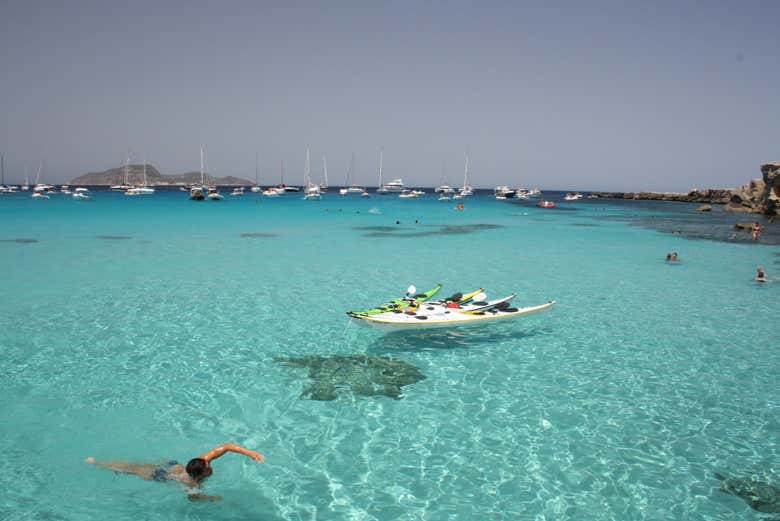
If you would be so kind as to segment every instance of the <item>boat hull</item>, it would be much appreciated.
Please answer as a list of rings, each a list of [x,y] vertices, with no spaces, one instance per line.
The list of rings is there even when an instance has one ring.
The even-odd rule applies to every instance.
[[[393,318],[380,317],[369,315],[365,316],[353,315],[352,319],[363,325],[384,331],[404,331],[427,330],[459,327],[469,327],[489,324],[501,320],[508,319],[548,309],[554,305],[556,301],[552,300],[542,305],[519,308],[514,311],[489,311],[482,314],[476,314],[452,312],[440,315],[428,315],[426,319],[419,319],[414,315],[410,315],[403,313],[396,314]]]

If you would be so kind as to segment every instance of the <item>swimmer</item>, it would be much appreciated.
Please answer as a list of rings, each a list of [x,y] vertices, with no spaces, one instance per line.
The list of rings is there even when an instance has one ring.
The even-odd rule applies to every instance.
[[[757,269],[757,273],[756,276],[755,281],[760,282],[766,282],[766,276],[765,271],[763,266],[759,266]]]
[[[264,462],[264,456],[258,452],[248,449],[236,444],[228,443],[216,447],[201,455],[190,460],[185,466],[174,460],[169,460],[162,463],[137,463],[122,461],[97,461],[92,457],[86,458],[85,462],[103,467],[118,473],[135,475],[145,480],[162,482],[167,481],[179,482],[193,489],[197,489],[205,479],[212,475],[211,462],[228,452],[234,452],[248,457],[259,463]],[[218,501],[223,499],[219,496],[209,496],[201,493],[189,491],[188,496],[190,500],[197,500]]]

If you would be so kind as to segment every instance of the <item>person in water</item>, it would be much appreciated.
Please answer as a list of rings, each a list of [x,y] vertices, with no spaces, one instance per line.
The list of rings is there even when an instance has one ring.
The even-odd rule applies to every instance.
[[[751,230],[752,232],[752,237],[754,241],[758,241],[760,237],[761,229],[761,225],[757,222],[755,222],[752,226]]]
[[[755,280],[761,282],[765,282],[766,278],[765,271],[763,266],[759,266],[757,269],[757,272]]]
[[[162,482],[167,481],[180,482],[193,489],[197,489],[205,479],[212,475],[211,462],[229,452],[234,452],[248,457],[259,463],[264,462],[264,456],[260,453],[232,443],[227,443],[216,447],[201,455],[190,460],[185,466],[174,460],[169,460],[163,463],[137,463],[122,461],[97,461],[91,457],[86,458],[86,462],[103,467],[118,473],[135,475],[145,480]],[[190,491],[188,495],[190,500],[201,500],[218,501],[223,498],[216,496],[210,496]]]

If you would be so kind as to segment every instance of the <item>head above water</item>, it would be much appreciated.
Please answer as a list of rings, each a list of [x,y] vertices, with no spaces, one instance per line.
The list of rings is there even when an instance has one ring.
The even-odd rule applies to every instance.
[[[201,458],[194,458],[187,463],[186,467],[186,471],[189,476],[196,481],[200,481],[208,477],[212,474],[212,469],[207,461]]]

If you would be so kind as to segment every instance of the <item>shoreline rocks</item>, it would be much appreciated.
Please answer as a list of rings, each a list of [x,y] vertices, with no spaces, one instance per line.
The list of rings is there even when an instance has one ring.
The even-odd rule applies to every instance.
[[[723,204],[726,211],[741,213],[758,213],[770,216],[780,215],[780,162],[773,162],[761,165],[762,178],[753,179],[743,186],[735,189],[694,189],[686,193],[678,192],[592,192],[593,196],[600,198],[631,199],[636,200],[652,200],[700,203],[699,211],[707,211],[704,206],[714,204]]]

